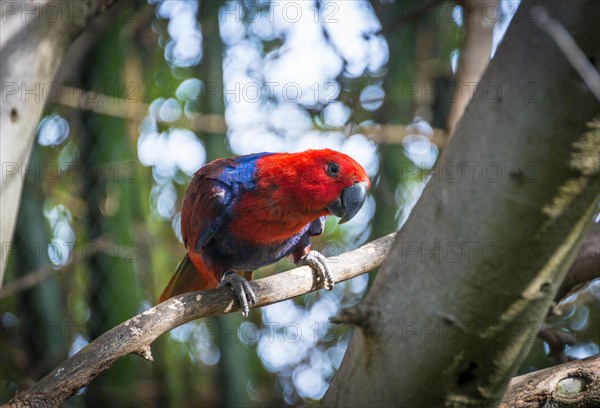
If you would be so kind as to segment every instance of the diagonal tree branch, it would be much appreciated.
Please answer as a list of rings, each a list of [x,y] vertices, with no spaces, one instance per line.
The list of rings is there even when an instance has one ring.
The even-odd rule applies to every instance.
[[[150,345],[157,337],[185,323],[199,318],[233,312],[239,309],[235,303],[233,294],[226,288],[212,290],[188,293],[168,300],[126,321],[100,336],[51,372],[29,389],[19,394],[3,407],[53,407],[60,406],[67,398],[92,381],[98,374],[107,369],[118,359],[132,353],[138,354],[151,361]],[[256,307],[265,306],[302,295],[319,289],[319,283],[309,267],[304,266],[250,283],[258,297]],[[389,252],[396,234],[392,233],[371,242],[353,251],[328,259],[331,270],[336,282],[344,281],[365,273],[379,266],[383,261]]]
[[[27,273],[19,278],[12,281],[0,288],[0,299],[6,298],[17,294],[21,292],[32,288],[57,274],[63,274],[74,270],[76,265],[86,259],[93,257],[102,252],[109,253],[114,248],[114,244],[102,237],[93,241],[87,246],[85,251],[72,257],[72,259],[61,267],[57,268],[53,265],[47,265],[31,272]]]
[[[533,8],[530,14],[534,22],[551,36],[558,46],[568,59],[598,100],[600,101],[600,75],[583,51],[578,47],[577,43],[561,23],[550,17],[546,8],[542,6]]]
[[[445,137],[451,137],[471,98],[470,87],[479,83],[483,73],[487,67],[491,56],[492,40],[495,23],[488,16],[492,8],[498,8],[498,0],[464,0],[456,2],[463,7],[463,19],[465,30],[465,37],[460,52],[456,75],[456,86],[454,96],[447,119]]]
[[[600,277],[600,224],[594,223],[590,229],[574,262],[569,269],[564,280],[559,288],[554,300],[558,303],[566,298],[572,292],[586,283],[592,280]]]

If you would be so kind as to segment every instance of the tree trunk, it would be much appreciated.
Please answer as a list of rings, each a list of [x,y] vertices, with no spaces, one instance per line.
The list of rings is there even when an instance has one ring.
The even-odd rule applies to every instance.
[[[600,19],[600,8],[593,2],[536,2],[524,0],[484,76],[411,217],[398,236],[391,253],[364,301],[352,313],[358,323],[344,360],[324,400],[325,405],[352,407],[377,406],[491,406],[499,403],[510,380],[530,348],[597,207],[600,188],[598,160],[600,105],[553,40],[533,23],[532,7],[540,4],[569,31],[590,61],[600,61],[595,23]]]
[[[92,19],[106,10],[107,6],[116,0],[83,0],[75,2],[65,2],[46,0],[34,1],[21,0],[1,3],[1,11],[2,25],[0,39],[0,49],[2,56],[2,65],[0,75],[2,106],[0,113],[0,145],[2,173],[0,204],[2,223],[0,227],[0,241],[2,245],[2,260],[0,264],[0,288],[3,281],[3,277],[18,210],[24,178],[37,126],[47,99],[59,98],[60,91],[57,84],[53,83],[58,67],[67,48]]]

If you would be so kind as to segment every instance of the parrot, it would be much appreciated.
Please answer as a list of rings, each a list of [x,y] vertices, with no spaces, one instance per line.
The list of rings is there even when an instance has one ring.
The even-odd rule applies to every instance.
[[[331,290],[335,283],[324,256],[311,248],[310,237],[317,236],[323,232],[326,216],[333,215],[340,218],[339,224],[347,222],[356,215],[364,203],[370,184],[369,178],[362,166],[349,156],[331,149],[321,149],[290,153],[273,153],[267,152],[217,159],[206,164],[195,173],[185,193],[181,211],[181,235],[187,252],[160,297],[159,302],[187,292],[230,286],[243,314],[247,318],[250,306],[256,305],[256,296],[249,283],[254,270],[273,263],[288,255],[296,265],[308,265],[314,270],[322,287]]]

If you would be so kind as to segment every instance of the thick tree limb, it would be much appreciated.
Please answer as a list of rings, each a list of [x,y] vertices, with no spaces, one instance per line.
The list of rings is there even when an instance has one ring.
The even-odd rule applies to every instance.
[[[117,359],[132,353],[141,355],[147,359],[152,360],[149,346],[156,338],[170,330],[192,320],[236,311],[240,308],[234,303],[234,296],[228,288],[194,292],[170,299],[134,317],[105,333],[70,358],[29,389],[21,393],[2,407],[53,407],[60,406],[64,400],[88,384],[101,372],[109,368]],[[319,283],[309,267],[304,266],[250,283],[257,296],[256,308],[299,296],[319,289]],[[336,282],[344,281],[365,273],[379,266],[388,254],[396,234],[392,233],[369,243],[353,251],[328,259],[330,268]]]
[[[592,408],[598,406],[600,399],[600,355],[596,355],[583,359],[574,361],[523,375],[512,379],[500,406],[502,408],[516,407],[523,408],[552,407],[563,407]]]
[[[7,251],[12,239],[16,217],[18,211],[24,176],[35,136],[35,132],[47,97],[56,91],[56,85],[52,82],[66,49],[83,29],[96,17],[104,12],[111,3],[120,3],[116,0],[84,0],[65,2],[53,0],[41,0],[34,2],[26,0],[2,2],[1,16],[2,20],[0,40],[0,51],[2,55],[0,75],[2,106],[0,113],[0,157],[2,172],[0,207],[2,223],[0,227],[0,240],[3,252]],[[0,287],[2,284],[7,255],[3,256],[0,265]]]
[[[523,0],[496,54],[483,75],[472,100],[439,160],[438,168],[462,168],[461,176],[430,180],[365,299],[357,306],[368,331],[362,323],[353,334],[343,361],[324,398],[323,404],[348,407],[381,406],[495,406],[501,402],[508,384],[532,346],[532,337],[541,325],[597,211],[600,188],[600,167],[598,163],[600,104],[551,38],[531,21],[529,10],[541,3],[570,33],[590,61],[600,61],[600,47],[595,38],[600,10],[593,1],[557,1],[547,2]],[[468,165],[494,166],[503,176],[492,179],[482,174],[466,175]],[[533,93],[514,95],[516,84],[526,84]],[[494,248],[495,257],[485,250]]]

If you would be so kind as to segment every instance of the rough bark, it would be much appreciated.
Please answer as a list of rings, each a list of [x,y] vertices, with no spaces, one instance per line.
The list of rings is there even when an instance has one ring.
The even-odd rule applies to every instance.
[[[118,0],[82,0],[66,2],[51,0],[42,0],[33,2],[25,0],[2,2],[1,9],[2,22],[0,40],[0,51],[2,55],[0,74],[2,105],[0,112],[0,156],[2,176],[0,200],[0,209],[2,222],[0,228],[0,240],[3,255],[0,264],[0,286],[2,285],[4,272],[20,201],[23,182],[36,130],[46,99],[56,97],[58,85],[53,82],[58,67],[67,48],[90,21],[105,12],[110,3],[118,3]]]
[[[99,374],[110,367],[116,360],[134,352],[152,361],[150,345],[157,337],[178,326],[200,317],[213,316],[238,310],[232,293],[227,287],[208,291],[193,292],[170,299],[128,320],[100,336],[72,357],[67,360],[29,389],[20,393],[11,401],[1,407],[58,407],[70,396],[89,383]],[[252,282],[258,300],[255,308],[278,302],[308,293],[319,289],[319,284],[311,269],[305,266]],[[378,239],[355,250],[328,260],[335,282],[340,282],[367,272],[380,265],[388,254],[396,234],[394,233]]]
[[[523,1],[499,49],[487,69],[434,174],[364,301],[355,312],[361,318],[342,364],[324,400],[325,405],[352,407],[377,406],[493,406],[499,403],[510,380],[530,348],[597,207],[600,188],[598,148],[600,105],[552,39],[531,22],[530,9],[537,2]],[[550,15],[564,25],[590,60],[600,62],[600,48],[595,35],[600,9],[594,2],[552,2],[543,3]]]
[[[600,355],[595,355],[582,360],[577,360],[517,377],[512,379],[500,406],[502,408],[516,407],[523,408],[535,408],[539,407],[558,408],[567,408],[571,407],[584,408],[591,408],[599,406],[600,396]]]

